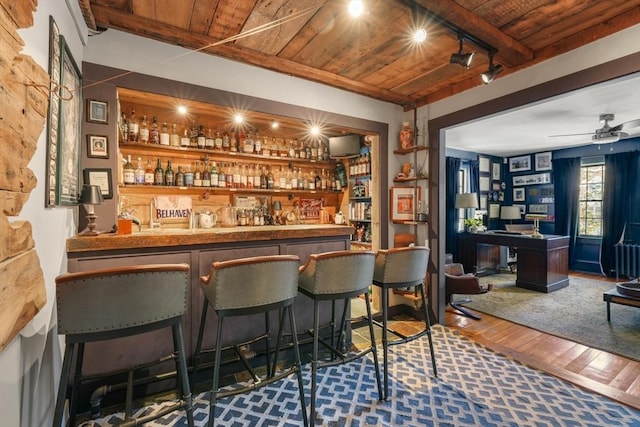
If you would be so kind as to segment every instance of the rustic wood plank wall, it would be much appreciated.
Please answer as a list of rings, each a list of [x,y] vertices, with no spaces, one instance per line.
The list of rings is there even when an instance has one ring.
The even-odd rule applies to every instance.
[[[36,187],[36,179],[28,164],[36,151],[38,139],[43,130],[48,106],[49,75],[30,57],[20,54],[24,44],[15,30],[32,26],[36,0],[15,2],[3,2],[0,6],[0,351],[4,350],[7,345],[38,312],[46,303],[46,292],[43,274],[33,238],[31,224],[26,221],[10,221],[10,217],[20,214],[31,192]]]

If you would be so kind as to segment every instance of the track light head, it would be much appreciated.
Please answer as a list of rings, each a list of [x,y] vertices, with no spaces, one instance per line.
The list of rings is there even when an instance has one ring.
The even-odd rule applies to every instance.
[[[464,37],[463,33],[458,35],[459,46],[459,50],[457,53],[453,53],[450,58],[450,63],[460,65],[468,69],[470,66],[474,56],[475,52],[463,53],[463,41]]]
[[[498,74],[499,75],[503,70],[502,65],[493,63],[493,59],[496,52],[489,52],[489,69],[485,72],[480,75],[484,84],[488,84],[492,82]]]

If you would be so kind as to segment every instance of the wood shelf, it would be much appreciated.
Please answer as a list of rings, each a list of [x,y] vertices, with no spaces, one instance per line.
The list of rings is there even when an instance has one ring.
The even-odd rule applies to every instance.
[[[411,178],[395,178],[394,177],[393,182],[399,183],[408,182],[412,182],[424,180],[428,180],[428,177],[415,177]]]
[[[402,155],[412,153],[418,151],[423,151],[428,149],[428,147],[427,146],[417,145],[418,146],[414,146],[402,149],[397,149],[392,152],[396,154]]]
[[[333,194],[342,194],[342,192],[307,190],[262,189],[256,188],[231,188],[209,187],[187,187],[169,186],[147,185],[129,185],[119,184],[117,188],[126,190],[126,194],[148,194],[151,192],[154,194],[170,194],[199,195],[207,192],[213,195],[246,194],[284,195],[310,195],[315,196]]]

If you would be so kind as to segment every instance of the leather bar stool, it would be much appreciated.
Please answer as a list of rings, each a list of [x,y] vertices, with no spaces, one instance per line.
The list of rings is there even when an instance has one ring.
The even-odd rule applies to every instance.
[[[186,411],[188,425],[193,426],[192,399],[188,377],[181,319],[186,310],[190,268],[188,264],[160,264],[95,270],[61,275],[56,278],[57,314],[58,334],[65,335],[66,343],[59,388],[54,415],[54,427],[60,427],[70,378],[73,374],[69,410],[69,425],[75,425],[77,391],[83,380],[82,368],[85,343],[135,335],[171,326],[178,386],[182,399],[152,415],[131,418],[133,370],[129,371],[127,390],[124,426],[140,425],[163,416],[173,411],[182,409]],[[75,352],[75,374],[71,372]]]
[[[427,334],[428,338],[434,376],[437,376],[436,364],[432,341],[431,328],[424,283],[427,271],[430,249],[422,246],[413,246],[378,251],[376,255],[373,281],[373,285],[381,287],[382,303],[382,325],[382,331],[384,383],[384,399],[387,400],[389,396],[388,385],[389,372],[388,367],[388,351],[390,346],[408,343]],[[389,298],[388,293],[389,289],[415,287],[420,293],[425,324],[425,329],[415,334],[405,335],[388,327]],[[397,339],[389,341],[389,332],[395,335]]]
[[[297,377],[302,415],[304,425],[308,426],[300,358],[293,307],[294,300],[297,295],[299,257],[291,255],[274,255],[239,259],[213,263],[209,275],[201,277],[201,285],[205,298],[194,358],[193,376],[197,371],[201,353],[206,352],[202,348],[208,305],[214,310],[218,318],[215,347],[213,374],[209,411],[208,426],[214,426],[215,408],[218,399],[246,392],[272,383],[295,373]],[[247,361],[239,348],[244,342],[233,347],[254,380],[252,384],[230,390],[220,391],[219,386],[224,321],[229,317],[255,314],[265,314],[265,334],[260,337],[266,339],[267,373],[265,379],[258,377]],[[291,366],[276,375],[276,370],[280,345],[283,336],[285,319],[287,316],[292,337],[294,360]],[[279,311],[279,325],[273,366],[270,367],[269,329],[268,314],[273,311]]]
[[[378,359],[377,355],[369,293],[369,288],[372,282],[375,257],[374,252],[366,251],[338,251],[319,254],[312,254],[305,265],[300,267],[298,291],[314,300],[314,321],[313,328],[310,332],[313,338],[311,401],[310,415],[315,421],[315,399],[317,384],[317,372],[319,368],[329,367],[350,362],[369,353],[373,355],[379,399],[382,399],[382,392]],[[366,307],[370,338],[370,347],[358,352],[339,349],[345,335],[348,321],[347,314],[350,308],[349,299],[364,294]],[[320,314],[320,305],[321,301],[331,301],[332,315],[331,324],[331,343],[320,337],[321,331],[319,322]],[[340,322],[337,340],[334,332],[336,304],[338,300],[344,300],[344,307]],[[319,343],[326,347],[332,356],[330,360],[318,361]]]

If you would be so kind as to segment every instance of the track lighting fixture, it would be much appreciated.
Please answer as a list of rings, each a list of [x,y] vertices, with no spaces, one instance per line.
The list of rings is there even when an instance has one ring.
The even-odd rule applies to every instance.
[[[489,59],[489,69],[485,72],[481,74],[482,81],[486,84],[490,83],[494,80],[497,75],[501,73],[503,69],[502,65],[498,64],[493,65],[493,59],[496,52],[497,51],[493,51],[488,53]]]
[[[463,53],[463,44],[464,34],[458,33],[459,48],[459,52],[451,54],[450,63],[453,64],[457,64],[462,66],[468,69],[473,59],[475,52]]]

